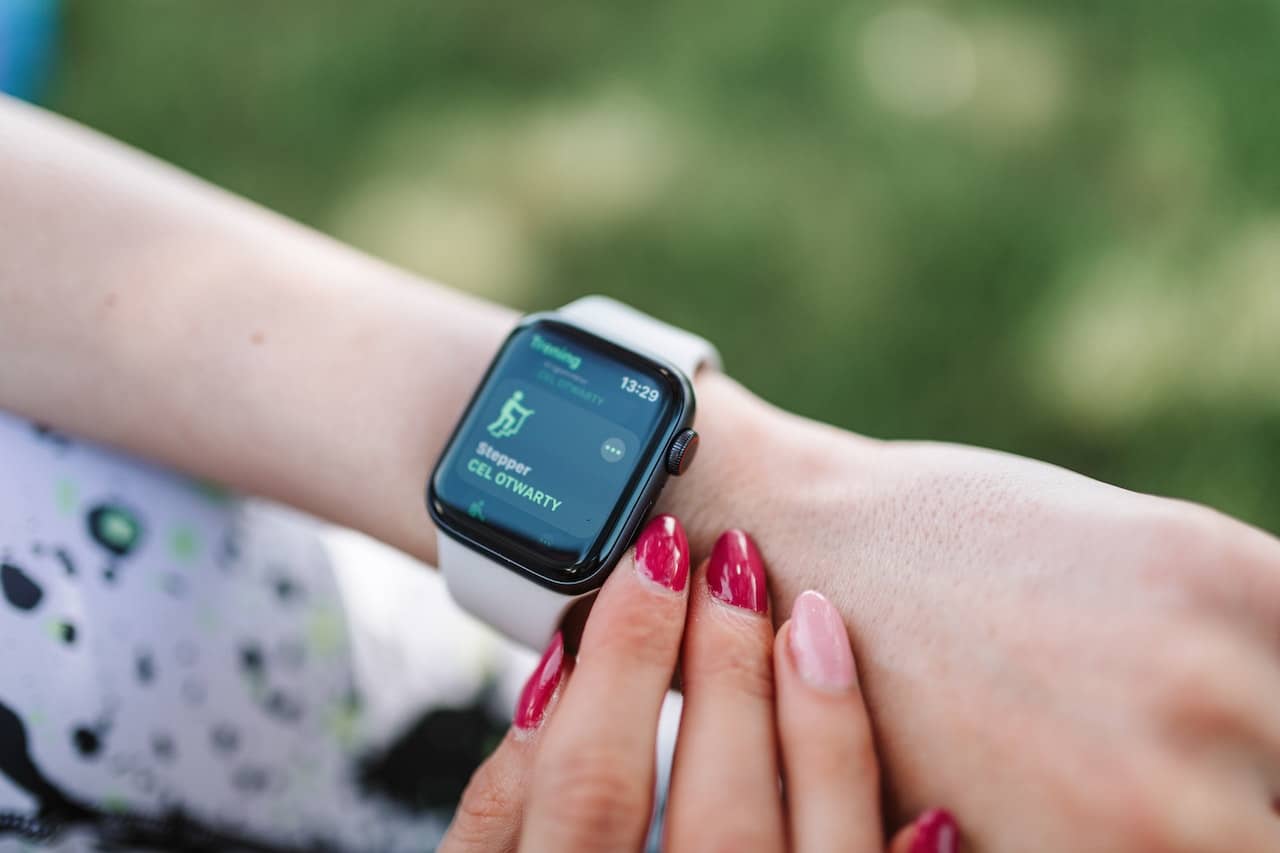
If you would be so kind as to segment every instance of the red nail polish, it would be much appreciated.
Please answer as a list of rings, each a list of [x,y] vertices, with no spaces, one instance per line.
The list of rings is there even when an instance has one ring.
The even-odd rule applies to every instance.
[[[713,547],[707,574],[707,582],[713,595],[726,603],[763,614],[768,606],[767,591],[763,561],[755,544],[747,534],[740,530],[729,530],[722,534]]]
[[[686,585],[689,571],[689,549],[686,533],[678,520],[672,515],[660,515],[653,518],[646,526],[635,542],[635,566],[649,579],[676,592],[683,591]]]
[[[523,730],[532,730],[537,728],[543,721],[547,707],[561,680],[564,656],[564,648],[562,634],[557,630],[540,661],[523,688],[515,710],[513,722],[516,727]]]
[[[959,836],[956,822],[950,813],[941,809],[935,809],[922,814],[915,822],[915,835],[909,853],[957,853]]]

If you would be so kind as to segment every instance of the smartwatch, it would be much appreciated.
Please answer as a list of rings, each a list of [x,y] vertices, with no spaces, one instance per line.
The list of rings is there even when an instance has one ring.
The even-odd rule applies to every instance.
[[[690,379],[699,368],[719,369],[719,355],[709,342],[606,297],[588,295],[556,311],[526,316],[504,342],[471,400],[428,481],[426,495],[429,512],[438,529],[438,563],[450,593],[461,606],[511,638],[538,650],[546,645],[573,604],[595,594],[625,552],[668,479],[687,470],[699,441],[693,427],[695,400]]]

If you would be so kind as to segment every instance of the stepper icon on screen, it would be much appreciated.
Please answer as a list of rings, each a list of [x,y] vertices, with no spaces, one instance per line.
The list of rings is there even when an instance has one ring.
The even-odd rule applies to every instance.
[[[518,434],[527,419],[534,414],[534,410],[520,404],[525,395],[522,390],[516,390],[501,407],[498,418],[486,428],[494,438],[503,438],[512,437]]]

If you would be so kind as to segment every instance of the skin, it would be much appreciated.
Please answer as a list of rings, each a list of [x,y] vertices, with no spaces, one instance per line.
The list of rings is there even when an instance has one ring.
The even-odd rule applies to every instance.
[[[695,558],[707,554],[718,531],[735,524],[752,531],[770,565],[774,613],[785,613],[803,589],[820,588],[856,630],[856,650],[886,776],[887,811],[894,822],[941,802],[962,816],[970,843],[989,850],[1251,850],[1280,848],[1280,822],[1271,806],[1280,788],[1280,542],[1203,507],[1131,493],[1041,463],[961,446],[873,441],[779,412],[720,374],[696,378],[702,446],[693,470],[665,492],[659,508],[684,520]],[[515,313],[420,281],[35,108],[0,102],[0,407],[242,490],[281,500],[382,539],[432,564],[436,537],[421,503],[424,480],[489,359],[516,319]]]
[[[836,691],[814,688],[800,677],[787,642],[789,622],[775,634],[768,613],[756,613],[723,603],[708,593],[705,562],[680,592],[662,588],[643,575],[634,552],[627,555],[605,585],[587,623],[577,662],[563,677],[545,715],[535,727],[513,730],[470,781],[440,853],[501,853],[505,851],[587,853],[642,850],[653,807],[654,752],[660,706],[679,660],[687,688],[668,803],[663,848],[671,852],[716,850],[744,853],[826,853],[883,853],[886,849],[879,817],[879,777],[870,725],[856,682]],[[912,850],[918,827],[904,827],[889,847],[895,853]],[[780,756],[785,769],[786,799],[778,784]]]

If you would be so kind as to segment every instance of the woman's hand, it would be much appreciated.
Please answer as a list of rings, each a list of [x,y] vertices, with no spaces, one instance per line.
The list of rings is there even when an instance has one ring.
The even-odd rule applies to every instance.
[[[838,612],[815,592],[798,597],[791,620],[773,636],[763,562],[752,540],[737,530],[720,536],[708,561],[690,577],[689,547],[682,526],[671,516],[653,519],[604,587],[588,621],[576,662],[568,660],[558,634],[522,693],[511,732],[471,781],[441,850],[451,853],[506,851],[638,851],[643,847],[653,808],[655,742],[660,705],[679,660],[686,696],[668,800],[664,849],[678,851],[884,851],[878,772],[869,720],[863,707],[849,640]],[[946,812],[932,811],[901,831],[890,846],[895,853],[950,853],[958,848],[955,824]]]
[[[820,588],[853,628],[860,676],[877,735],[889,815],[900,819],[940,801],[964,816],[966,843],[974,849],[1002,851],[1280,851],[1280,542],[1202,507],[1122,490],[1039,462],[955,445],[874,441],[768,409],[721,377],[708,377],[699,389],[701,452],[693,471],[665,492],[662,507],[686,519],[694,549],[708,548],[715,529],[732,522],[753,531],[769,561],[773,602],[783,610],[805,589]]]

